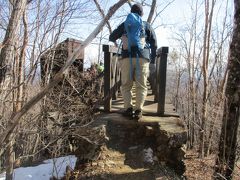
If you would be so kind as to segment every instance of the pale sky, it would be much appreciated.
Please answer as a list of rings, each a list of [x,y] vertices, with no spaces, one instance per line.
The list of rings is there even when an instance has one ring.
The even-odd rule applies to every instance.
[[[182,12],[179,8],[174,8],[181,5],[182,6],[181,2],[180,5],[175,5],[178,3],[173,2],[170,6],[165,9],[160,17],[156,19],[156,22],[155,22],[153,27],[156,28],[155,31],[157,38],[158,43],[158,47],[165,46],[169,46],[170,44],[169,39],[171,35],[171,33],[168,27],[170,23],[170,25],[176,24],[176,16],[180,16],[179,14],[183,13]],[[90,46],[86,49],[86,53],[85,53],[88,57],[85,58],[89,59],[96,59],[97,57],[97,47],[96,45],[88,45]],[[118,23],[114,22],[113,29],[117,27]],[[130,11],[129,7],[125,7],[127,8],[125,9],[127,12]],[[143,21],[147,19],[147,13],[146,16],[143,17]],[[178,17],[177,21],[181,20]],[[175,12],[174,14],[171,12]],[[121,23],[120,21],[119,24]],[[92,53],[95,52],[96,52],[96,53]]]
[[[175,0],[165,9],[164,10],[156,20],[156,21],[153,26],[154,29],[155,27],[155,32],[157,37],[158,43],[158,47],[167,46],[171,48],[175,47],[174,42],[172,39],[173,35],[177,32],[179,32],[179,29],[186,25],[188,21],[190,21],[192,12],[190,7],[190,3],[194,3],[193,1],[189,0]],[[96,45],[90,45],[86,50],[85,54],[87,55],[86,59],[97,59],[97,57],[98,49]],[[117,27],[124,19],[124,15],[121,22],[121,19],[114,20],[114,16],[110,21],[113,29]],[[218,12],[217,10],[218,16],[225,12],[223,7],[221,7],[225,2],[223,0],[222,4],[220,3],[219,2]],[[120,13],[124,14],[126,15],[130,10],[130,9],[127,4],[126,6],[125,4],[124,8],[120,9]],[[166,4],[169,0],[164,0],[166,1],[161,1],[161,6],[157,10],[161,10]],[[144,9],[146,16],[143,17],[143,20],[146,20],[148,14],[146,9],[144,7]],[[108,30],[105,30],[105,38],[108,38]],[[113,3],[113,2],[106,1],[106,7],[111,5],[110,2]],[[203,10],[203,4],[201,10],[202,12]],[[88,27],[90,31],[93,29]],[[204,18],[204,16],[202,16],[202,21]],[[94,42],[98,43],[98,40]],[[157,3],[160,4],[159,0]],[[107,41],[104,43],[108,43]]]
[[[153,28],[156,28],[155,31],[157,38],[158,43],[158,47],[167,46],[171,46],[171,44],[170,40],[172,32],[170,29],[178,24],[179,24],[184,21],[184,17],[187,13],[186,9],[184,12],[185,5],[186,6],[183,2],[187,2],[185,1],[180,0],[176,0],[166,8],[161,14],[159,18],[157,18],[155,24],[154,22]],[[86,50],[87,59],[97,59],[97,54],[97,50],[96,45],[90,45]],[[146,16],[143,16],[143,20],[146,20],[147,18],[148,13],[146,13]],[[117,28],[117,24],[115,23],[116,24],[113,28]],[[130,10],[128,6],[126,10],[126,11]],[[119,24],[121,23],[120,21]],[[96,52],[96,53],[92,53],[95,52]]]

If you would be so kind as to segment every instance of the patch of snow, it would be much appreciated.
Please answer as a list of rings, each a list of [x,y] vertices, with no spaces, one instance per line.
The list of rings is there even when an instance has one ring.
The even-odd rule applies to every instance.
[[[13,180],[48,180],[51,178],[49,177],[56,176],[54,177],[59,178],[63,177],[67,166],[69,166],[73,169],[74,169],[76,162],[77,158],[75,156],[71,155],[69,156],[56,158],[43,161],[43,164],[37,165],[39,166],[29,167],[22,167],[15,169],[14,170],[13,176]],[[5,180],[6,178],[6,174],[5,172],[1,174],[0,175],[0,180]]]
[[[143,160],[144,162],[153,164],[154,163],[153,150],[150,148],[146,149],[144,149],[143,152]]]
[[[5,172],[1,174],[0,175],[0,180],[5,180],[6,178],[5,179],[6,175],[6,172]]]

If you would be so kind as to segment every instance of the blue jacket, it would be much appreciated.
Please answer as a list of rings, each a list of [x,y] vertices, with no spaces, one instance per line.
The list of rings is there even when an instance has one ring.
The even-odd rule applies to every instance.
[[[146,47],[142,50],[140,50],[140,52],[139,56],[150,61],[150,63],[155,63],[156,52],[157,46],[157,41],[155,33],[153,29],[149,23],[145,22],[144,21],[144,25],[146,34],[146,43],[150,45],[150,49],[147,47]],[[118,39],[122,37],[122,35],[126,33],[124,26],[124,23],[122,23],[110,34],[109,39],[110,41],[114,42]],[[130,56],[129,55],[128,50],[122,50],[122,58],[126,58]],[[137,47],[131,49],[131,53],[132,57],[136,57],[136,55]]]

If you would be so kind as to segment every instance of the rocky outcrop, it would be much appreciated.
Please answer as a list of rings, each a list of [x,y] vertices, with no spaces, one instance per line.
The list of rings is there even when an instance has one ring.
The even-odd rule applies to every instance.
[[[168,117],[148,116],[144,116],[144,118],[138,122],[124,118],[121,114],[115,113],[111,113],[113,114],[108,114],[103,117],[102,118],[108,121],[107,132],[110,133],[109,137],[114,137],[120,141],[124,139],[126,142],[126,140],[138,142],[140,138],[141,140],[145,139],[151,143],[153,147],[154,153],[158,160],[161,164],[165,164],[173,168],[175,172],[181,175],[185,172],[185,166],[183,161],[185,154],[184,145],[187,139],[187,133],[184,126],[179,117]]]

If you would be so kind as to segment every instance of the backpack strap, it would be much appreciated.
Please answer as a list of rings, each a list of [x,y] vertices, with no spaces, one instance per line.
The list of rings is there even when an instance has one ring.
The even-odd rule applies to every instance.
[[[131,47],[129,37],[128,39],[128,50],[130,62],[130,78],[132,81],[133,77],[132,78],[133,75],[133,64],[131,51]],[[127,27],[126,30],[128,34],[129,29]]]

